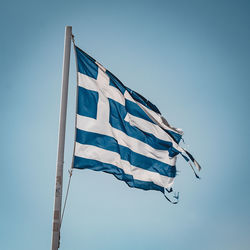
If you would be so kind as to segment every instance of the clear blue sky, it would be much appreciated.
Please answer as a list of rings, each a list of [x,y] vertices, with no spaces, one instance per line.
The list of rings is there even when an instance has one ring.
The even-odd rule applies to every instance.
[[[133,249],[140,250],[163,249],[178,250],[189,249],[193,250],[250,249],[250,197],[249,193],[250,159],[249,153],[250,61],[250,1],[211,0],[125,1],[23,1],[11,0],[1,2],[0,17],[1,22],[0,57],[1,80],[0,85],[1,133],[0,152],[1,151],[0,249],[39,250],[50,249],[53,207],[53,202],[61,83],[64,31],[65,25],[72,25],[77,45],[94,57],[129,86],[154,102],[171,124],[184,130],[186,143],[203,168],[200,181],[196,179],[186,163],[180,158],[177,163],[179,175],[176,179],[175,188],[180,191],[180,201],[178,205],[169,204],[160,193],[131,189],[110,175],[96,172],[75,170],[73,177],[71,189],[62,229],[61,250],[118,250]],[[65,185],[68,177],[67,172],[71,162],[73,143],[76,77],[73,53],[71,63],[65,161]]]

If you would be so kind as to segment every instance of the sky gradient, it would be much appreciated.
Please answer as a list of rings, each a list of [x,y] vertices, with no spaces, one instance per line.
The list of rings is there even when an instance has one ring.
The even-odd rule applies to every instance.
[[[211,0],[171,1],[24,1],[1,1],[0,18],[2,24],[0,44],[1,48],[0,65],[1,72],[0,95],[1,125],[1,171],[0,242],[1,249],[38,250],[50,249],[54,193],[63,54],[64,30],[66,25],[72,25],[76,44],[105,66],[125,84],[146,97],[157,106],[170,124],[183,129],[187,148],[195,157],[202,167],[201,180],[197,180],[189,167],[181,157],[177,161],[178,174],[174,186],[180,193],[179,205],[172,205],[158,192],[133,189],[108,174],[86,170],[74,170],[71,187],[61,233],[61,250],[135,249],[140,250],[163,249],[180,250],[186,249],[197,250],[248,250],[250,245],[249,144],[250,70],[250,1]],[[74,53],[71,49],[71,56],[64,177],[64,196],[73,150],[76,74]]]

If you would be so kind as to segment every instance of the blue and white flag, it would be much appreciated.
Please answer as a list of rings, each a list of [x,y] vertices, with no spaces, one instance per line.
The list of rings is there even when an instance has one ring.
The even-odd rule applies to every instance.
[[[194,159],[191,154],[184,150],[179,144],[183,134],[181,130],[171,127],[167,121],[163,118],[157,107],[145,98],[136,92],[123,85],[122,82],[100,64],[79,48],[75,46],[78,72],[77,79],[78,84],[76,124],[76,135],[73,164],[73,168],[84,169],[91,169],[97,171],[101,171],[112,174],[120,180],[124,181],[131,187],[139,188],[145,190],[158,190],[165,194],[171,191],[176,173],[176,163],[177,155],[181,154],[188,162],[192,161],[197,168],[200,169],[199,165]]]

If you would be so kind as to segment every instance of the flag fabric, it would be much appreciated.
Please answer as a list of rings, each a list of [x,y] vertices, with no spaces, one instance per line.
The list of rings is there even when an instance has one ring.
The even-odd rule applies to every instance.
[[[99,63],[75,45],[76,60],[77,62],[77,99],[76,122],[76,130],[73,163],[73,168],[82,169],[89,169],[97,171],[102,171],[113,175],[120,180],[126,182],[128,186],[146,190],[155,190],[160,191],[165,194],[172,191],[172,187],[176,173],[176,160],[178,154],[182,155],[192,166],[191,161],[200,171],[200,167],[191,154],[182,148],[179,144],[182,138],[183,131],[170,126],[168,122],[163,117],[157,107],[141,95],[127,87],[116,77]]]

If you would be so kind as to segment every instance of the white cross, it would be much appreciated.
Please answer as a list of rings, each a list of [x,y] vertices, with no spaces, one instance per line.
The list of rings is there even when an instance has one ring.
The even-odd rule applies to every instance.
[[[125,105],[125,99],[122,93],[116,88],[110,85],[110,80],[109,76],[105,73],[105,69],[100,65],[98,65],[98,70],[97,79],[95,79],[84,74],[78,73],[78,85],[87,89],[90,90],[97,92],[98,94],[97,114],[96,121],[98,124],[102,124],[103,127],[108,127],[109,123],[109,120],[110,110],[108,98],[110,98],[114,100],[123,105]]]

